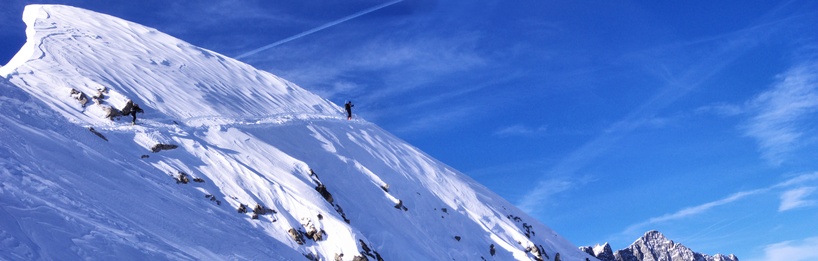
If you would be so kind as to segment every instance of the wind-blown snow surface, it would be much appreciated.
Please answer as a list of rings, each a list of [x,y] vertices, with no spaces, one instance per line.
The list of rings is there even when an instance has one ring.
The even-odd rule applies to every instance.
[[[333,261],[339,253],[347,261],[371,248],[370,259],[380,256],[387,260],[534,260],[536,248],[552,261],[558,252],[563,260],[585,260],[588,256],[551,230],[476,182],[364,120],[347,121],[338,106],[291,83],[227,57],[194,46],[152,29],[113,17],[67,6],[29,5],[24,11],[28,40],[20,51],[0,72],[0,110],[0,236],[0,259],[23,260],[129,259],[134,260],[175,259],[301,260],[307,256]],[[129,98],[146,110],[133,127],[128,116],[114,122],[105,118],[104,105],[121,109]],[[98,105],[93,100],[83,107],[71,94],[72,88],[92,97],[101,86],[109,91]],[[292,229],[307,233],[312,227],[325,233],[316,241],[307,238],[299,245],[288,232]],[[150,152],[151,147],[159,143],[178,145],[178,149]],[[250,218],[256,204],[275,211]],[[190,175],[190,184],[176,183],[180,172]],[[323,184],[333,198],[329,200],[315,188]],[[240,204],[248,205],[248,213],[237,213]]]

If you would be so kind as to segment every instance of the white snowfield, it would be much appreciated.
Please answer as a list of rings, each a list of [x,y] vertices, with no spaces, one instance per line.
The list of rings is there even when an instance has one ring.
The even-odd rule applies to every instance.
[[[595,260],[551,230],[473,180],[370,123],[360,119],[347,121],[340,107],[292,83],[225,56],[192,45],[152,29],[106,15],[67,6],[31,5],[23,13],[28,41],[0,73],[0,161],[0,260],[307,260],[352,260],[357,256],[378,260],[459,260],[556,260]],[[129,98],[146,112],[138,115],[137,125],[131,125],[131,116],[106,117],[106,107],[121,109]],[[156,144],[174,145],[178,148],[150,151]],[[90,98],[103,88],[108,92],[100,99]],[[247,213],[236,211],[245,204]]]

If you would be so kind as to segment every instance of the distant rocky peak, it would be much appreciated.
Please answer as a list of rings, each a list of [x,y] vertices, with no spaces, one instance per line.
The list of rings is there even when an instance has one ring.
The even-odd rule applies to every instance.
[[[609,253],[613,256],[613,252],[611,246],[607,242],[602,245],[596,245],[593,250],[596,255],[603,254]]]
[[[641,240],[645,242],[653,242],[663,244],[673,244],[673,241],[668,239],[660,232],[656,230],[652,230],[647,232],[638,240]]]
[[[580,247],[580,250],[593,256],[602,261],[739,261],[735,255],[724,255],[718,254],[711,256],[695,252],[683,245],[675,242],[667,238],[657,230],[652,230],[647,232],[633,243],[626,248],[613,252],[609,244],[597,245],[593,247]]]
[[[611,261],[615,260],[614,254],[610,245],[607,242],[602,245],[597,244],[593,247],[580,247],[580,250],[593,256],[598,258],[599,260],[606,261]]]
[[[666,238],[663,234],[656,230],[652,230],[647,232],[630,246],[640,245],[655,249],[658,248],[671,249],[673,248],[686,249],[688,248],[684,246]]]

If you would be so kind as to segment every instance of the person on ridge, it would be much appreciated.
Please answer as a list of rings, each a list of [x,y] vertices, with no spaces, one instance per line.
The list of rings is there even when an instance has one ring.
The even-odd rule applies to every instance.
[[[136,114],[137,112],[145,114],[144,113],[144,111],[138,106],[139,105],[134,103],[132,107],[131,108],[130,113],[133,118],[132,119],[132,125],[135,125],[136,118]]]
[[[345,105],[345,109],[347,113],[348,119],[349,120],[351,120],[352,116],[352,107],[354,107],[354,105],[350,102],[352,101],[348,101]]]

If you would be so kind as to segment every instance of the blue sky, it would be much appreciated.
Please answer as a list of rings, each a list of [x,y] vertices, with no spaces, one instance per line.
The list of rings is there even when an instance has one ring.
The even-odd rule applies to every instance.
[[[606,1],[455,1],[405,0],[375,10],[371,9],[391,1],[153,1],[10,1],[0,12],[0,64],[8,60],[26,40],[20,14],[25,3],[67,4],[105,13],[150,26],[196,45],[230,56],[280,76],[340,104],[352,99],[356,114],[386,129],[447,164],[467,174],[547,224],[578,246],[610,242],[615,249],[623,248],[648,230],[655,229],[701,253],[734,253],[744,260],[814,260],[818,250],[818,105],[818,1]],[[301,34],[343,18],[352,18],[308,34]],[[294,36],[287,41],[249,55],[244,55]]]

